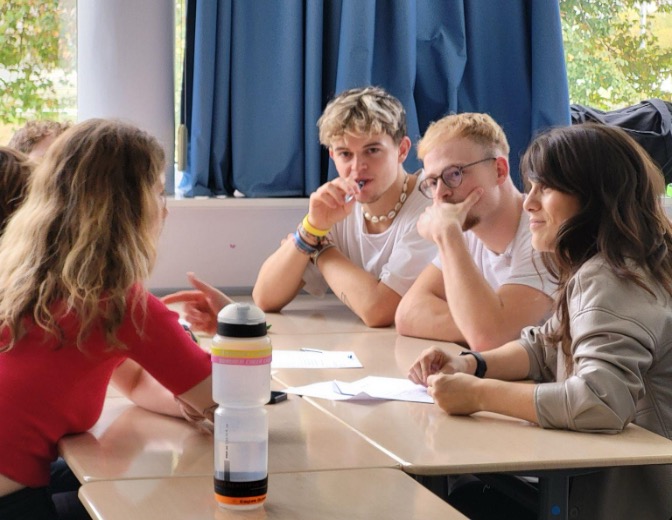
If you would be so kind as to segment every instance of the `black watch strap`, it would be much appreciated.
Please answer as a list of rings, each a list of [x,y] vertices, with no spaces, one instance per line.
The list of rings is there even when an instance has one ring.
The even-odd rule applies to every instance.
[[[472,355],[476,360],[476,365],[475,376],[479,378],[483,378],[487,370],[487,365],[483,357],[479,352],[473,351],[461,351],[460,356],[468,355]]]

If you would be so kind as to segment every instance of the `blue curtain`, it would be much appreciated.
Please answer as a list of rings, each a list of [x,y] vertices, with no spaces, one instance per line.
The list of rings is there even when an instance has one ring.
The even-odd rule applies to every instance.
[[[232,194],[235,189],[250,197],[299,197],[308,195],[336,174],[320,146],[316,123],[328,99],[345,89],[368,85],[379,85],[400,99],[407,111],[409,136],[415,143],[429,124],[447,114],[470,111],[487,112],[504,127],[511,145],[512,178],[520,186],[518,162],[532,136],[544,127],[570,124],[569,104],[558,1],[547,0],[189,0],[183,117],[189,131],[187,170],[179,187],[187,196]],[[420,166],[413,152],[404,164],[409,172]]]

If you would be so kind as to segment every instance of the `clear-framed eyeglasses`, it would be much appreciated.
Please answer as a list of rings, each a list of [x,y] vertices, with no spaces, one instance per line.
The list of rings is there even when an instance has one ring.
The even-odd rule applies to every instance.
[[[424,178],[419,184],[418,188],[421,193],[428,198],[433,198],[436,191],[439,179],[450,189],[454,189],[460,186],[463,182],[464,170],[470,167],[487,161],[496,160],[496,157],[489,157],[461,166],[449,166],[438,176]]]

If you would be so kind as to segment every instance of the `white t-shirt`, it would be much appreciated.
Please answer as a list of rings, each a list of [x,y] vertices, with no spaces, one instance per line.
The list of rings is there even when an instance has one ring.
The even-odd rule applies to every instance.
[[[551,296],[557,287],[549,275],[542,262],[540,256],[536,254],[531,244],[531,234],[529,228],[529,216],[526,212],[522,212],[518,229],[513,239],[504,253],[498,254],[488,249],[472,231],[467,231],[463,234],[467,247],[477,267],[493,290],[498,290],[503,284],[519,284],[529,286]],[[432,262],[441,271],[442,267],[438,253]]]
[[[344,220],[334,225],[329,235],[331,240],[341,252],[345,256],[353,263],[373,275],[401,296],[405,294],[420,273],[432,260],[436,253],[436,248],[433,243],[422,238],[417,231],[416,224],[418,218],[427,206],[433,202],[416,190],[412,190],[404,204],[388,229],[379,234],[369,234],[366,228],[361,206],[357,203],[351,214]],[[305,283],[304,290],[315,296],[323,296],[329,287],[318,269],[313,264],[309,264],[303,277]]]

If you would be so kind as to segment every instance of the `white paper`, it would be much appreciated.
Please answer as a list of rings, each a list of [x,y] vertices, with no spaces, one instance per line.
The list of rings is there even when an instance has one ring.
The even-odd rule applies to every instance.
[[[272,369],[297,368],[362,368],[362,364],[354,353],[349,351],[324,351],[316,349],[311,351],[293,350],[278,350],[274,349],[272,353],[272,361],[271,365]]]
[[[362,379],[350,383],[338,381],[327,381],[299,387],[295,387],[284,389],[287,393],[333,400],[369,400],[373,399],[396,400],[427,403],[433,403],[433,399],[428,395],[425,387],[414,383],[407,379],[372,376],[368,376]]]

